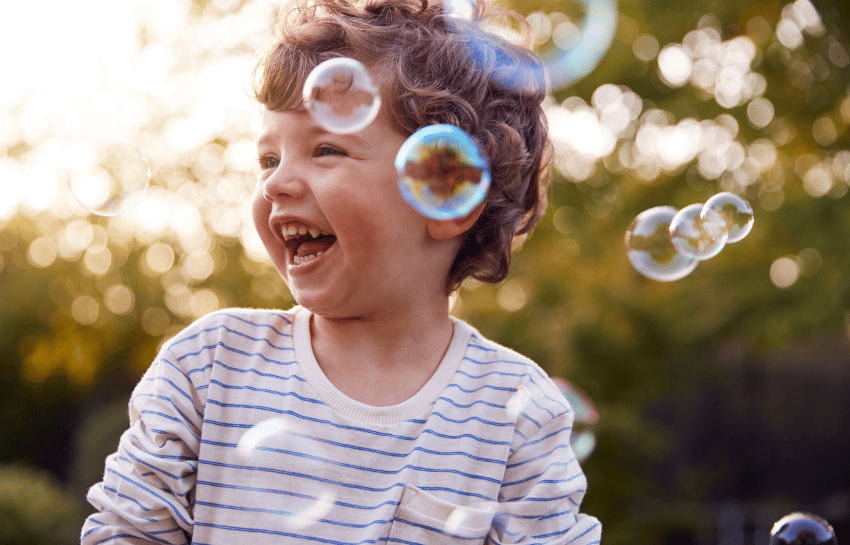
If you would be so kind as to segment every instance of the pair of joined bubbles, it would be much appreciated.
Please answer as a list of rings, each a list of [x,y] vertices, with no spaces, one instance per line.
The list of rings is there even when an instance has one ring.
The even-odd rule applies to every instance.
[[[729,192],[723,192],[715,195],[703,203],[692,204],[680,210],[667,206],[654,207],[639,214],[630,225],[625,236],[627,256],[635,269],[646,277],[661,281],[673,281],[684,277],[694,270],[699,262],[715,256],[728,244],[740,241],[751,231],[754,221],[753,208],[744,198]]]
[[[435,219],[452,219],[462,217],[473,211],[484,200],[490,184],[489,164],[473,138],[460,128],[446,124],[425,126],[411,135],[401,147],[394,162],[399,174],[398,187],[405,200],[419,213]],[[121,139],[104,136],[90,139],[76,149],[69,164],[67,175],[71,193],[81,205],[94,214],[102,216],[115,216],[129,211],[141,201],[149,185],[150,172],[143,156],[133,144]],[[363,65],[352,58],[334,58],[320,64],[308,75],[303,90],[304,105],[316,121],[328,131],[339,134],[349,134],[363,130],[376,118],[381,106],[380,94]]]

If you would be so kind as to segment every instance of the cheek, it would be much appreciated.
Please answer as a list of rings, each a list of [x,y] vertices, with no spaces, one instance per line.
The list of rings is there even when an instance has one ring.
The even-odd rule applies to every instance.
[[[255,228],[262,238],[269,230],[268,223],[268,219],[271,212],[271,205],[263,196],[262,184],[258,183],[253,197],[252,206],[252,215]]]

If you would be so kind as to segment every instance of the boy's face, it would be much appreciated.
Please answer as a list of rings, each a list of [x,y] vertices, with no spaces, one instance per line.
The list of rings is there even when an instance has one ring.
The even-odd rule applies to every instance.
[[[332,317],[362,316],[374,311],[391,312],[394,305],[415,305],[422,275],[428,271],[430,244],[426,231],[426,219],[415,212],[402,198],[397,187],[397,172],[393,162],[398,150],[406,138],[393,130],[383,115],[357,134],[342,135],[326,132],[305,110],[273,111],[263,111],[262,133],[258,141],[260,173],[253,204],[254,223],[272,261],[286,282],[296,302],[317,314]]]

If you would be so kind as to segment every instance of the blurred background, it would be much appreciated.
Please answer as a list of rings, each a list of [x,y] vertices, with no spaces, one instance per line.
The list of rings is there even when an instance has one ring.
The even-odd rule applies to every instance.
[[[557,158],[548,214],[515,255],[511,277],[499,286],[465,283],[452,310],[494,340],[517,349],[586,393],[599,412],[594,449],[583,465],[590,483],[583,510],[602,519],[604,544],[767,544],[772,523],[793,510],[811,510],[832,522],[839,539],[850,540],[850,173],[850,8],[844,0],[620,0],[619,4],[550,0],[502,1],[528,17],[540,52],[585,50],[588,69],[565,78],[546,103]],[[252,229],[249,208],[253,186],[258,108],[248,95],[255,51],[266,42],[278,3],[267,0],[81,0],[5,2],[0,19],[0,467],[0,544],[76,543],[83,520],[92,510],[83,499],[127,425],[127,402],[133,387],[165,340],[198,316],[228,306],[287,308],[294,303]],[[637,274],[626,257],[623,235],[636,215],[649,208],[702,202],[722,190],[741,194],[752,204],[756,220],[751,234],[675,282],[656,282]],[[133,211],[111,217],[92,215],[72,198],[64,169],[73,145],[97,135],[115,135],[137,146],[151,170],[150,188]]]

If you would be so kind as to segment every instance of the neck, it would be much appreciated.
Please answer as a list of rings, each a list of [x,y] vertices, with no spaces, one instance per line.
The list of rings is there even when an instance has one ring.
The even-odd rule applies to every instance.
[[[453,326],[448,310],[447,299],[442,308],[430,310],[425,307],[420,307],[404,313],[390,313],[354,318],[331,318],[314,315],[311,330],[315,352],[320,363],[328,347],[343,347],[346,354],[354,353],[369,357],[369,361],[384,367],[391,366],[407,361],[422,361],[422,357],[439,353],[441,357],[451,338]]]
[[[311,326],[312,347],[318,364],[328,379],[342,392],[355,400],[377,406],[395,405],[411,397],[424,386],[439,366],[451,341],[453,329],[447,300],[442,312],[426,313],[419,310],[411,315],[402,316],[391,314],[362,318],[337,319],[313,315]]]

